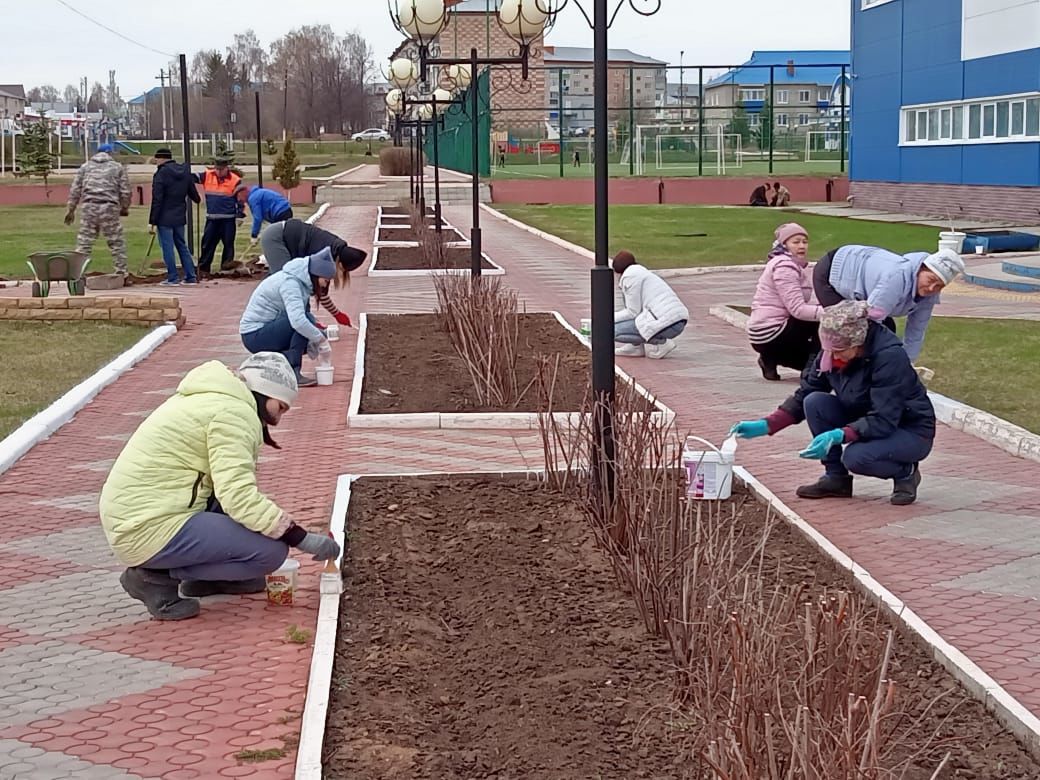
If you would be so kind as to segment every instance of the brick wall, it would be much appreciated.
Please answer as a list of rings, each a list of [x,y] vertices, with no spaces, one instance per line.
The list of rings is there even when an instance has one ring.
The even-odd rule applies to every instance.
[[[9,297],[0,297],[0,320],[23,320],[58,321],[79,320],[125,322],[151,325],[173,321],[179,329],[184,325],[185,320],[178,298],[169,296],[155,297],[140,295],[111,296],[79,296],[36,298],[27,296]]]
[[[491,83],[491,99],[494,111],[493,130],[504,130],[508,127],[527,127],[542,126],[546,117],[544,109],[546,98],[543,46],[544,40],[540,38],[530,47],[529,64],[530,68],[528,81],[522,81],[520,66],[508,66],[508,72],[503,72],[506,66],[496,66]],[[489,20],[485,13],[456,13],[439,37],[442,53],[446,57],[467,57],[474,46],[480,56],[506,57],[518,55],[519,45],[503,32],[494,16]],[[490,52],[488,47],[490,20]]]
[[[1032,225],[1040,223],[1040,196],[1035,188],[1018,187],[929,184],[906,184],[886,182],[869,182],[853,181],[850,185],[850,196],[854,205],[858,207],[950,219],[956,224],[968,219],[999,221]]]

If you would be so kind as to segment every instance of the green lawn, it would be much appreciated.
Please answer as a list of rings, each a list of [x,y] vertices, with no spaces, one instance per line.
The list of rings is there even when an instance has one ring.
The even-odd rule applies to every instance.
[[[1040,322],[1030,321],[937,317],[932,319],[918,364],[935,370],[935,376],[929,383],[929,389],[991,413],[1036,433],[1040,433],[1040,395],[1035,392],[1036,367],[1040,364]]]
[[[11,278],[32,278],[25,258],[34,251],[46,250],[75,249],[78,221],[68,228],[63,223],[65,207],[61,205],[0,206],[0,276]],[[123,219],[124,233],[127,241],[129,266],[132,273],[141,275],[147,268],[150,260],[162,260],[157,239],[149,254],[148,250],[150,239],[147,224],[149,210],[148,206],[132,206],[129,217]],[[110,272],[113,267],[106,241],[101,237],[96,241],[89,272],[96,271]],[[250,218],[247,214],[246,221],[238,231],[236,243],[237,257],[245,256],[249,240]],[[294,215],[304,219],[313,213],[316,207],[312,205],[294,206]]]
[[[932,249],[936,246],[938,229],[930,227],[820,216],[762,208],[638,205],[623,205],[610,208],[610,251],[612,255],[623,248],[632,251],[641,262],[651,268],[699,267],[763,262],[770,248],[775,228],[783,222],[796,220],[810,232],[810,255],[815,258],[842,244],[869,244],[883,246],[897,252]],[[514,218],[588,248],[593,249],[594,209],[590,206],[540,206],[502,205],[495,207]],[[703,232],[708,236],[691,236]]]
[[[87,322],[9,322],[0,326],[0,364],[5,368],[0,374],[0,438],[6,436],[31,416],[40,411],[74,386],[142,338],[148,332],[142,326]]]

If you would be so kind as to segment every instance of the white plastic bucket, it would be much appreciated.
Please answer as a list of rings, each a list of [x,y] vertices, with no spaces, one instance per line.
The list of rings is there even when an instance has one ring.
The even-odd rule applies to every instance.
[[[268,603],[279,605],[290,605],[294,604],[294,598],[297,581],[297,575],[300,565],[298,560],[287,557],[281,566],[275,571],[266,576],[266,590]]]
[[[326,338],[331,342],[338,341],[340,337],[340,328],[338,324],[330,324],[326,329]]]
[[[939,233],[939,249],[950,249],[959,254],[962,252],[964,242],[966,238],[966,234],[958,231],[945,231]]]
[[[694,436],[688,436],[684,448],[682,458],[687,477],[687,497],[696,500],[725,500],[731,496],[733,470],[736,440],[731,437],[728,441],[732,440],[731,451],[725,453],[707,440]],[[694,450],[689,447],[691,441],[700,443],[707,446],[709,450]],[[731,449],[724,443],[724,448]]]
[[[333,383],[334,367],[330,366],[320,366],[316,368],[316,373],[317,385],[322,386],[331,386]]]

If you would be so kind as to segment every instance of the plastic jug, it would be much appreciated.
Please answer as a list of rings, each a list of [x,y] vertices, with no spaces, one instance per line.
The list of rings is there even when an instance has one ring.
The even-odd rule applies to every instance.
[[[732,484],[732,474],[737,446],[736,435],[731,435],[724,440],[721,448],[716,447],[710,442],[697,436],[688,436],[683,451],[682,460],[687,476],[687,497],[696,500],[725,500],[731,496]],[[693,449],[690,442],[706,445],[709,449]]]

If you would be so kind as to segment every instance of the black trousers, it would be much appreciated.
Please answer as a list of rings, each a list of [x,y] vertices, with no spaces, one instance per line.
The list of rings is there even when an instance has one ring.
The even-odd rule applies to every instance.
[[[820,305],[826,308],[837,304],[844,300],[843,296],[833,287],[829,281],[830,274],[834,256],[837,250],[832,250],[823,256],[816,264],[813,271],[813,285],[815,294]],[[892,317],[888,317],[881,323],[887,328],[894,333],[896,332],[896,323]]]
[[[236,220],[232,218],[222,219],[211,219],[207,218],[200,244],[200,251],[198,267],[200,271],[210,273],[212,264],[218,243],[222,243],[221,262],[222,266],[234,261],[235,253]]]
[[[273,224],[283,222],[293,218],[293,212],[291,208],[290,208],[279,214],[272,217],[269,221],[270,224]]]
[[[821,349],[817,322],[799,320],[792,317],[787,322],[782,331],[768,343],[752,344],[752,348],[761,356],[763,363],[774,368],[780,366],[802,371],[806,366]]]

